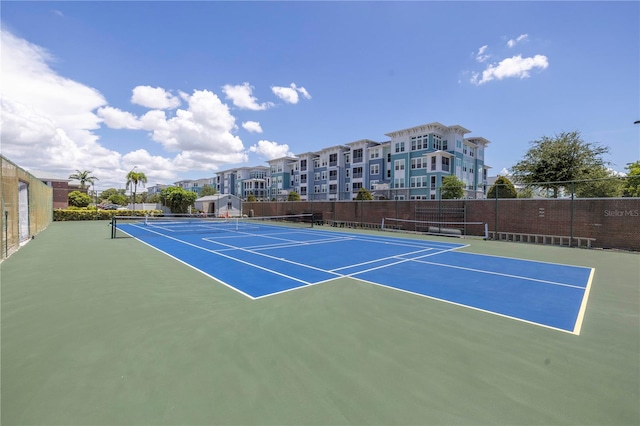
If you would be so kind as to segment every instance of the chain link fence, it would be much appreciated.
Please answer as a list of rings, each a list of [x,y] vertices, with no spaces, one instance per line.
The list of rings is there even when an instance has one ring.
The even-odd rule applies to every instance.
[[[496,240],[559,245],[573,247],[610,248],[640,251],[640,198],[636,195],[640,185],[640,177],[616,177],[611,178],[564,182],[548,182],[526,185],[495,185],[482,188],[462,188],[467,198],[447,199],[450,194],[447,189],[440,188],[421,195],[414,195],[417,191],[405,188],[396,190],[374,191],[378,195],[376,200],[354,200],[356,193],[316,194],[308,201],[286,201],[286,196],[262,202],[243,203],[243,213],[261,216],[313,213],[315,222],[326,226],[380,229],[384,218],[421,221],[454,222],[482,222],[488,224],[489,238]],[[327,200],[328,196],[335,196],[334,200]]]

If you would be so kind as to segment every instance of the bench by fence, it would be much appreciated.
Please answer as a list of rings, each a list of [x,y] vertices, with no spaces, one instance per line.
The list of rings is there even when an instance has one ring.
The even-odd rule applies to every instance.
[[[489,231],[489,237],[493,240],[542,244],[556,245],[563,246],[582,247],[591,248],[593,242],[596,238],[562,236],[538,234],[515,233],[511,232],[501,232]]]

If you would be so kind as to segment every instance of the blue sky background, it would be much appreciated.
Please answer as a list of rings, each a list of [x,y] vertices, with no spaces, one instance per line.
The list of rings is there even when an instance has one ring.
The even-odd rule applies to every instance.
[[[435,121],[448,125],[458,124],[491,141],[484,158],[494,176],[518,162],[536,138],[578,129],[586,141],[609,146],[612,169],[623,172],[626,164],[640,159],[640,117],[640,2],[12,2],[2,1],[2,155],[27,169],[64,178],[77,169],[93,171],[100,189],[124,187],[126,173],[135,166],[148,176],[148,185],[215,176],[214,172],[240,166],[265,165],[269,158],[317,150],[366,138],[381,142],[387,140],[385,133]]]

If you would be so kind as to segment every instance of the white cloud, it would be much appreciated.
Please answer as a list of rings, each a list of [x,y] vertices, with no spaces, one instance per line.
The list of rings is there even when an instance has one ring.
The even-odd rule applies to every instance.
[[[479,73],[473,73],[471,81],[473,84],[480,85],[493,80],[501,80],[505,78],[518,78],[522,79],[530,77],[530,72],[535,69],[542,70],[546,69],[549,65],[548,58],[543,55],[536,55],[532,57],[523,58],[520,54],[509,58],[504,59],[498,63],[491,64],[483,71],[481,77]]]
[[[298,93],[303,94],[301,95],[307,99],[311,99],[311,97],[307,90],[303,87],[298,88],[295,83],[291,83],[289,87],[272,86],[272,90],[274,94],[287,103],[296,104],[299,102],[299,97]]]
[[[109,105],[97,90],[59,75],[48,65],[55,59],[45,49],[1,30],[1,67],[2,83],[0,96],[1,118],[0,134],[3,155],[27,170],[37,170],[55,176],[66,178],[77,169],[90,171],[97,177],[96,188],[123,187],[126,173],[135,166],[147,176],[149,184],[169,183],[178,179],[180,173],[195,170],[215,171],[221,164],[235,164],[247,161],[247,154],[241,140],[232,133],[237,129],[234,117],[216,95],[207,91],[196,91],[191,95],[181,92],[176,93],[189,107],[168,114],[161,109],[180,103],[162,87],[150,91],[133,89],[140,97],[135,99],[144,105],[158,107],[139,117]],[[143,149],[121,153],[107,148],[98,142],[99,138],[96,132],[102,123],[114,129],[137,129],[150,132],[150,137],[175,155],[153,155]],[[143,96],[152,92],[161,96]]]
[[[105,148],[97,143],[98,137],[93,131],[99,127],[102,119],[92,111],[105,105],[106,101],[97,90],[58,75],[47,65],[55,59],[43,48],[2,30],[0,34],[1,46],[1,73],[2,77],[1,98],[2,112],[0,134],[3,155],[26,169],[37,169],[65,177],[76,169],[114,169],[119,167],[120,154]]]
[[[242,123],[242,127],[246,130],[252,133],[262,133],[263,131],[261,126],[259,122],[253,121],[249,121]]]
[[[522,34],[515,39],[511,39],[507,42],[507,46],[510,48],[512,48],[517,44],[522,41],[527,39],[528,38],[528,34]]]
[[[488,45],[484,45],[479,48],[479,49],[476,55],[476,61],[481,63],[486,61],[490,56],[491,55],[485,54],[485,53],[488,48]]]
[[[122,111],[116,108],[106,106],[97,110],[97,114],[102,118],[107,126],[113,129],[139,129],[143,126],[136,116],[128,112]]]
[[[246,161],[246,157],[243,144],[240,138],[231,133],[236,130],[235,117],[230,114],[229,109],[214,93],[206,90],[197,90],[190,96],[185,96],[188,103],[188,109],[178,109],[173,117],[168,118],[164,111],[152,110],[142,116],[140,120],[144,129],[150,131],[153,140],[160,143],[166,150],[174,152],[185,151],[175,159],[180,163],[187,159],[190,167],[200,169],[216,169],[220,163],[234,163]]]
[[[255,88],[246,82],[241,85],[225,85],[222,89],[226,96],[226,99],[230,99],[235,106],[242,109],[257,110],[264,110],[275,105],[272,102],[258,103],[257,98],[253,96],[253,89]]]
[[[181,103],[178,97],[174,96],[163,88],[158,87],[154,88],[149,86],[138,86],[133,89],[132,93],[131,102],[135,104],[147,107],[153,109],[173,109],[178,107]]]
[[[265,140],[260,140],[257,144],[250,147],[248,152],[254,152],[264,157],[269,160],[282,157],[289,156],[293,157],[295,155],[289,151],[289,147],[286,143],[281,145],[276,142]]]

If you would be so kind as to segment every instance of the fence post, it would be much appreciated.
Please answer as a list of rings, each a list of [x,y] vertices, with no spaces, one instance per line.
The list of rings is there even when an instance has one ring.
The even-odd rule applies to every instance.
[[[499,184],[497,184],[495,190],[495,199],[494,220],[494,239],[499,239],[497,238],[498,234],[498,196]]]
[[[570,232],[569,247],[573,247],[574,225],[574,207],[575,185],[575,181],[571,181],[571,191],[570,212]]]

